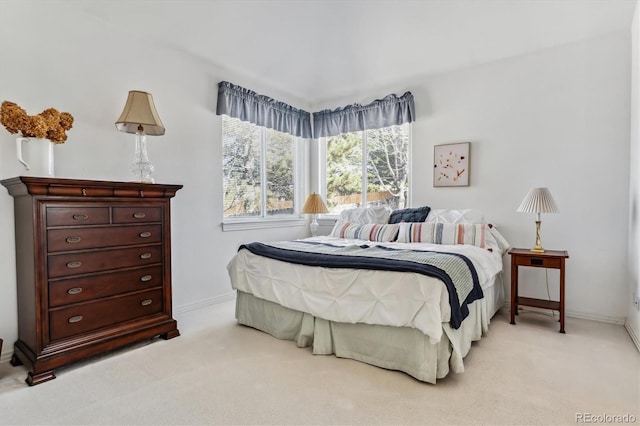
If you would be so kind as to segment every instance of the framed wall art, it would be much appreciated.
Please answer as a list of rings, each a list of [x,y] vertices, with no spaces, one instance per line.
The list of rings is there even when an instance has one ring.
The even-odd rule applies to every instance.
[[[470,142],[463,142],[461,143],[443,144],[434,146],[434,164],[433,187],[470,186]]]

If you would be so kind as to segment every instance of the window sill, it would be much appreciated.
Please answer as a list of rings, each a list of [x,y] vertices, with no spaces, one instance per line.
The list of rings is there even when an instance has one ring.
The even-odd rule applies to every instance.
[[[237,220],[225,222],[222,223],[222,231],[231,231],[248,230],[259,229],[274,228],[287,227],[306,226],[308,221],[304,218],[293,218],[265,219],[251,219]]]

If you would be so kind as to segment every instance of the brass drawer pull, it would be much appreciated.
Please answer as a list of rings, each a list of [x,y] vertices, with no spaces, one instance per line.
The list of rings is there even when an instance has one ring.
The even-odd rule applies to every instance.
[[[152,257],[152,254],[150,253],[144,253],[139,256],[142,259],[148,259]]]
[[[82,264],[82,262],[78,261],[73,261],[68,263],[65,265],[69,268],[77,268],[81,266]]]
[[[65,241],[68,243],[77,243],[81,241],[81,237],[77,236],[73,236],[71,237],[67,237]]]
[[[143,300],[140,304],[143,306],[146,306],[151,305],[152,301],[151,299],[147,299]]]
[[[70,323],[77,323],[84,319],[82,315],[77,315],[69,318],[68,321]]]
[[[146,214],[142,212],[136,212],[138,213],[134,213],[133,216],[134,218],[139,219],[145,218]]]
[[[73,217],[74,220],[86,220],[88,219],[88,215],[86,214],[74,214]]]
[[[84,290],[80,287],[73,287],[75,288],[71,288],[68,290],[67,291],[68,294],[73,295],[79,294]]]
[[[140,281],[145,282],[150,281],[152,279],[152,275],[145,275],[140,278]]]
[[[147,238],[151,236],[151,232],[146,231],[141,233],[138,235],[142,238]]]

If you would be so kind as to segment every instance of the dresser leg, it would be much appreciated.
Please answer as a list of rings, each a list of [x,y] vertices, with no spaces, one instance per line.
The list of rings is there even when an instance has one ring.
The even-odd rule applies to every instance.
[[[175,329],[171,331],[160,335],[160,337],[166,340],[167,340],[180,336],[180,333],[178,329]]]
[[[19,359],[15,353],[14,353],[11,358],[10,363],[13,366],[19,366],[23,365],[23,362]]]
[[[54,374],[53,370],[49,370],[38,374],[34,374],[30,371],[25,381],[29,386],[33,386],[56,378],[55,374]]]

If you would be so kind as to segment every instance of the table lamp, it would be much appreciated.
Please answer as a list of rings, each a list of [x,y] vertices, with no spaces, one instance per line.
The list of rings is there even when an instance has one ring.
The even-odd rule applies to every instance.
[[[146,92],[133,90],[129,92],[128,97],[123,111],[120,117],[115,124],[118,130],[136,135],[135,160],[132,171],[135,177],[136,181],[144,183],[155,183],[152,174],[154,167],[148,159],[146,144],[146,135],[156,136],[165,134],[165,128],[158,115],[151,94]]]
[[[317,221],[317,215],[321,213],[328,213],[328,209],[321,196],[316,193],[312,193],[307,198],[303,207],[301,211],[304,214],[312,214],[312,220],[310,225],[310,229],[313,236],[317,235],[319,229],[319,225]]]
[[[559,211],[551,194],[547,188],[531,188],[520,205],[517,210],[517,212],[530,213],[536,213],[536,242],[534,247],[529,251],[539,253],[544,253],[540,238],[540,226],[541,224],[540,213],[556,213]]]

